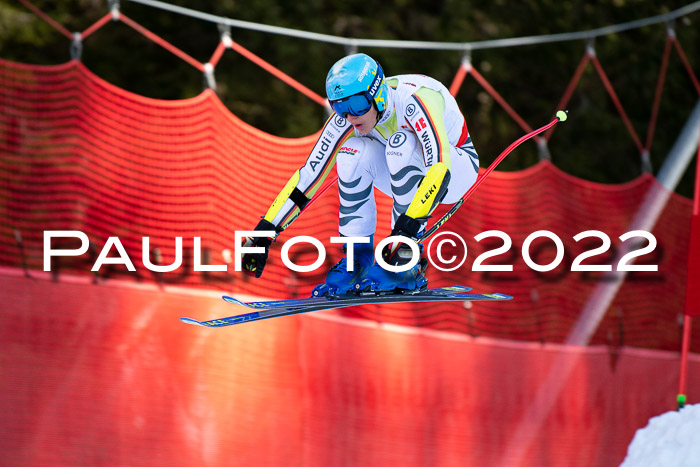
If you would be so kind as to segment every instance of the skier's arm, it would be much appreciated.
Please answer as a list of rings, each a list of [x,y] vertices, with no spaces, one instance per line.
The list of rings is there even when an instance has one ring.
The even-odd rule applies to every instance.
[[[321,134],[305,163],[300,169],[295,172],[277,196],[266,213],[254,230],[275,231],[279,233],[292,222],[322,184],[334,165],[338,150],[342,145],[352,134],[352,126],[348,124],[346,120],[333,114],[323,127]],[[242,259],[244,270],[258,277],[262,274],[266,261],[269,247],[274,239],[268,237],[248,238],[244,246],[261,246],[265,248],[265,253],[251,254],[245,254]]]
[[[450,170],[451,164],[450,155],[451,151],[444,120],[445,101],[438,91],[426,88],[421,88],[411,97],[412,101],[409,105],[414,105],[416,110],[406,117],[406,121],[415,133],[422,148],[424,163],[428,170],[420,184],[406,212],[401,214],[395,222],[391,235],[399,235],[416,239],[421,228],[446,194],[451,175]],[[410,249],[404,244],[395,243],[386,246],[382,253],[385,261],[395,264],[402,264],[410,261],[412,254]]]
[[[274,200],[264,217],[265,220],[280,228],[285,226],[294,219],[320,187],[333,168],[338,150],[347,139],[352,136],[352,126],[348,124],[346,120],[333,114],[323,127],[321,134],[305,163],[299,170],[295,172],[282,190]]]
[[[416,135],[423,152],[424,163],[426,167],[431,167],[436,163],[441,162],[445,164],[448,170],[451,169],[450,146],[444,119],[445,103],[443,96],[437,91],[423,87],[417,91],[411,96],[409,105],[415,105],[415,111],[406,117],[406,121]]]
[[[405,214],[413,219],[420,219],[425,218],[433,212],[446,193],[450,178],[451,161],[450,156],[451,151],[444,120],[445,102],[440,92],[427,88],[421,88],[411,97],[412,101],[410,105],[415,105],[416,109],[407,120],[422,147],[424,162],[428,170]],[[411,233],[415,229],[410,229],[407,233]]]

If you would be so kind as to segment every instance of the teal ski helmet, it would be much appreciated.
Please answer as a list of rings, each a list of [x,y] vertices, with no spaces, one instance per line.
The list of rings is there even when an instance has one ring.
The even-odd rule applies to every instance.
[[[362,115],[369,111],[373,102],[380,113],[386,109],[386,100],[388,92],[388,88],[384,79],[384,74],[380,64],[367,55],[360,53],[344,57],[332,66],[326,78],[326,90],[330,105],[337,114],[344,117],[349,114],[356,116]]]

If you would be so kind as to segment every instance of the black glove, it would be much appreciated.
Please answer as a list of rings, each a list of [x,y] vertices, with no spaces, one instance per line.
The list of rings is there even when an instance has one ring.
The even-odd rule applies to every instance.
[[[401,242],[392,242],[384,247],[382,251],[382,259],[388,264],[394,266],[399,266],[409,263],[413,257],[413,252],[409,245]],[[402,236],[407,237],[413,240],[417,240],[418,236],[418,232],[424,221],[415,219],[402,213],[397,220],[391,233],[391,236]]]
[[[242,257],[242,269],[247,274],[258,278],[262,275],[267,259],[269,253],[269,249],[273,239],[269,237],[256,237],[254,238],[248,237],[242,246],[249,247],[265,247],[264,253],[245,253]],[[256,231],[277,231],[274,225],[263,218],[254,229]]]

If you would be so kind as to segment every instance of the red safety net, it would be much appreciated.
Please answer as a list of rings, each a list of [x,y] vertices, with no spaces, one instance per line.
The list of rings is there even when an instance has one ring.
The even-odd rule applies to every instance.
[[[274,137],[249,126],[229,112],[210,89],[190,100],[162,101],[137,96],[102,81],[76,60],[59,66],[32,66],[0,60],[0,217],[0,264],[34,270],[43,268],[43,232],[49,230],[80,230],[89,236],[92,248],[82,257],[54,259],[52,272],[91,275],[91,268],[108,237],[118,236],[138,271],[130,273],[123,265],[104,265],[94,279],[108,277],[219,289],[232,293],[271,297],[305,296],[324,276],[324,267],[313,273],[293,273],[280,262],[281,242],[296,235],[311,235],[325,242],[328,252],[327,267],[339,258],[340,248],[327,240],[337,234],[338,199],[333,189],[291,226],[274,246],[264,277],[256,280],[235,272],[200,273],[193,271],[193,237],[201,237],[204,264],[224,264],[224,249],[234,250],[234,231],[252,229],[291,174],[304,161],[318,134],[296,140]],[[616,249],[647,191],[657,183],[649,174],[622,185],[600,185],[568,176],[546,161],[517,173],[493,173],[459,212],[442,229],[460,233],[470,249],[466,264],[454,272],[428,271],[432,286],[466,283],[478,292],[502,292],[516,296],[512,303],[478,303],[469,309],[460,305],[387,305],[347,309],[344,314],[376,320],[508,339],[563,342],[595,285],[601,280],[600,273],[570,272],[572,260],[583,252],[601,245],[592,238],[576,243],[572,236],[592,228],[607,233]],[[691,201],[672,194],[653,232],[659,243],[654,252],[639,259],[659,266],[658,272],[629,273],[591,343],[677,350],[679,343],[677,315],[682,312],[685,293]],[[562,239],[566,252],[563,263],[552,272],[538,273],[525,264],[520,250],[527,236],[537,230],[550,230]],[[502,244],[493,238],[477,243],[473,236],[488,230],[500,230],[512,237],[513,245],[507,253],[484,262],[513,264],[514,272],[471,272],[475,257]],[[184,237],[184,263],[176,272],[157,274],[146,269],[141,261],[142,239],[149,236],[151,249],[159,249],[164,265],[175,261],[175,236]],[[548,264],[554,256],[553,242],[540,238],[528,250],[536,264]],[[388,235],[389,199],[379,193],[380,222],[377,238]],[[316,258],[309,245],[292,248],[291,257],[307,265]],[[612,250],[583,263],[611,264]],[[78,244],[73,241],[54,240],[53,247],[74,248]]]
[[[238,309],[206,291],[161,291],[157,287],[116,281],[96,286],[88,281],[65,278],[59,283],[2,270],[0,276],[2,356],[0,360],[0,414],[0,449],[3,465],[70,467],[80,465],[99,466],[362,465],[517,465],[505,459],[508,453],[523,451],[520,465],[607,466],[620,464],[636,429],[645,425],[648,419],[670,408],[677,379],[677,354],[670,352],[624,349],[615,352],[607,347],[572,347],[511,342],[373,323],[325,312],[287,317],[218,330],[184,325],[177,318],[188,315],[210,320]],[[526,413],[552,368],[569,368],[542,424],[534,425]],[[690,359],[689,397],[700,398],[700,361],[695,355]],[[524,427],[534,432],[526,446],[513,446],[514,434]]]

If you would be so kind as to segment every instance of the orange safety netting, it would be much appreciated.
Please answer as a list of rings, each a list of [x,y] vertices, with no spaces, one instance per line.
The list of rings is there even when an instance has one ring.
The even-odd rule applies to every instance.
[[[237,308],[205,293],[163,292],[157,288],[115,283],[97,285],[68,278],[58,283],[0,271],[2,357],[0,361],[0,414],[0,448],[4,465],[41,466],[110,466],[355,465],[604,466],[619,465],[636,430],[650,418],[670,408],[678,372],[676,353],[625,349],[613,353],[606,347],[573,347],[510,342],[392,326],[340,317],[332,312],[287,317],[223,329],[207,329],[181,324],[177,317],[191,314],[203,319],[214,318]],[[532,426],[525,414],[551,368],[556,365],[570,368],[542,424]],[[700,398],[700,360],[690,357],[689,397]],[[513,446],[515,432],[523,427],[535,431],[526,446]],[[503,458],[509,453],[521,450],[522,465]]]
[[[193,237],[202,237],[204,263],[223,264],[226,249],[234,250],[234,231],[252,229],[292,172],[303,163],[318,134],[298,139],[276,138],[251,127],[229,113],[210,89],[187,101],[162,101],[137,96],[102,81],[76,60],[59,66],[24,65],[0,60],[0,217],[0,264],[31,269],[42,269],[43,232],[47,230],[81,230],[90,236],[91,250],[80,258],[61,258],[53,263],[53,271],[87,274],[109,236],[118,236],[138,270],[129,273],[124,266],[104,266],[97,275],[202,287],[212,287],[232,293],[274,297],[305,296],[324,275],[323,269],[313,273],[292,273],[279,260],[281,241],[275,244],[263,279],[254,280],[234,271],[231,263],[228,273],[193,272]],[[591,229],[605,231],[616,248],[646,192],[655,182],[649,174],[622,185],[606,186],[574,178],[545,162],[518,173],[493,173],[443,229],[455,231],[468,241],[469,260],[457,271],[445,273],[432,269],[428,274],[433,286],[463,283],[480,292],[501,292],[516,296],[508,303],[479,303],[468,309],[459,305],[388,305],[348,309],[345,313],[381,321],[454,330],[474,335],[562,343],[600,277],[599,273],[569,272],[572,259],[600,243],[574,242],[573,235]],[[659,246],[642,260],[660,265],[658,273],[630,273],[591,343],[673,349],[679,346],[677,315],[682,312],[685,290],[691,202],[673,194],[654,230]],[[285,232],[282,241],[295,235],[311,235],[324,241],[328,250],[327,266],[338,260],[340,251],[327,240],[337,233],[337,196],[328,193]],[[525,265],[519,249],[530,232],[550,229],[563,240],[567,253],[562,265],[550,273],[538,273]],[[503,262],[514,265],[514,272],[471,272],[474,259],[485,250],[500,246],[499,240],[474,241],[474,235],[493,229],[505,232],[514,240],[510,252],[486,263]],[[150,237],[151,249],[160,249],[163,265],[174,261],[174,237],[184,236],[184,264],[177,272],[157,274],[146,269],[141,262],[142,237]],[[546,265],[553,256],[551,241],[535,242],[530,250],[535,261]],[[388,234],[388,198],[378,194],[381,213],[378,239]],[[301,247],[292,249],[292,256],[308,263],[316,258]],[[610,251],[589,262],[611,263]],[[75,242],[57,242],[53,246],[76,247]]]

